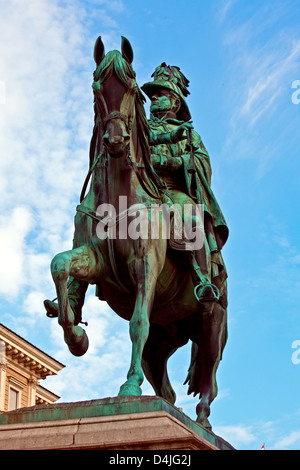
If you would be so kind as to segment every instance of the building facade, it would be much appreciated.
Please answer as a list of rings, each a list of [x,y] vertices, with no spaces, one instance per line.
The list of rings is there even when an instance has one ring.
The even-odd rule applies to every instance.
[[[0,323],[0,413],[9,411],[20,408],[42,404],[48,404],[56,402],[60,397],[40,385],[40,381],[51,375],[55,375],[65,366],[18,335]]]

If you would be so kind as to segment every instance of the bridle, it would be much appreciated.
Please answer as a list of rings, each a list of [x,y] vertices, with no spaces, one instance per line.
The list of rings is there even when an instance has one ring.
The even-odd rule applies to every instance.
[[[123,121],[125,125],[126,129],[128,133],[131,131],[133,117],[131,116],[126,115],[123,113],[119,111],[112,111],[112,112],[108,114],[101,118],[100,116],[99,121],[99,122],[102,127],[103,134],[108,122],[115,119],[119,119]]]
[[[98,143],[102,138],[106,131],[107,124],[114,119],[119,119],[124,123],[126,132],[130,135],[132,129],[133,117],[133,112],[127,115],[121,112],[116,110],[109,112],[107,104],[103,95],[100,91],[101,89],[101,84],[98,92],[96,91],[97,98],[96,102],[97,114],[97,127]],[[130,147],[128,144],[125,151],[125,157],[129,166],[131,166],[136,175],[139,182],[149,197],[157,200],[161,200],[161,195],[157,195],[152,193],[145,183],[145,182],[140,170],[145,170],[145,164],[140,162],[136,162],[132,157],[130,153]],[[100,160],[107,155],[107,149],[105,145],[103,145],[101,151],[100,148],[98,154],[90,168],[82,189],[80,200],[80,204],[83,201],[88,183],[92,174]],[[129,89],[133,91],[135,101],[138,87],[135,80],[132,78]]]

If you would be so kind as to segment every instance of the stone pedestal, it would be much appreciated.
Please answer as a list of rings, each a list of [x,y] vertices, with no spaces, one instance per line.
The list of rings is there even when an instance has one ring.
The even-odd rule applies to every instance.
[[[205,450],[233,450],[232,446],[213,433],[208,431],[192,420],[178,409],[161,398],[155,397],[141,396],[143,397],[119,397],[72,403],[62,403],[24,408],[0,415],[0,450],[57,450],[61,449],[100,450]]]

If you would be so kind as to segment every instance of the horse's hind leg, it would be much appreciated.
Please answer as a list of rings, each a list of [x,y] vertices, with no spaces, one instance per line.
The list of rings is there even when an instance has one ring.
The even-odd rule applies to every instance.
[[[196,344],[193,345],[194,350],[192,353],[193,360],[191,365],[189,393],[200,394],[200,401],[196,408],[197,417],[197,421],[208,429],[212,429],[208,419],[210,412],[210,406],[212,402],[216,397],[218,391],[216,377],[216,373],[220,362],[227,337],[227,311],[218,303],[214,307],[213,314],[202,319],[202,324],[193,324],[192,322],[190,326],[193,331],[190,337]]]
[[[146,377],[154,389],[156,395],[163,398],[172,404],[174,404],[176,400],[176,395],[170,382],[167,370],[167,361],[177,349],[187,343],[188,339],[187,335],[184,334],[184,328],[172,328],[172,333],[170,334],[163,326],[151,323],[149,336],[144,349],[143,356],[143,369]]]
[[[76,279],[88,281],[94,278],[96,270],[96,259],[94,253],[90,247],[86,246],[83,246],[61,253],[55,256],[51,264],[51,273],[56,287],[58,304],[59,307],[58,320],[64,331],[64,339],[72,354],[76,356],[81,356],[88,350],[88,339],[84,330],[78,325],[74,326],[75,320],[75,316],[69,302],[67,284],[70,275]]]

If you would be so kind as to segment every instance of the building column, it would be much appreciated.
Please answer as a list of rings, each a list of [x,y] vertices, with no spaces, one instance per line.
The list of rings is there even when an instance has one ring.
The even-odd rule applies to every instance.
[[[36,403],[36,397],[37,379],[34,377],[32,375],[28,381],[28,406],[34,406]]]
[[[6,361],[6,351],[5,342],[1,340],[0,341],[0,412],[4,412],[5,410],[5,396],[6,376],[6,372],[7,368]]]

